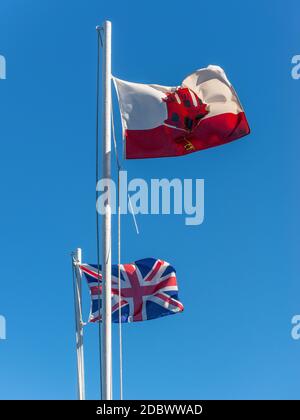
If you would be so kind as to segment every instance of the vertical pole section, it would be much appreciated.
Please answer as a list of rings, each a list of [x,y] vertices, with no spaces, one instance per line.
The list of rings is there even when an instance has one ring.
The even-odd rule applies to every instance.
[[[85,389],[84,366],[84,361],[83,338],[82,310],[82,274],[81,270],[79,266],[82,262],[82,250],[78,247],[73,254],[74,258],[74,266],[76,275],[75,280],[75,308],[76,340],[77,364],[78,386],[78,400],[85,400]]]
[[[103,276],[103,315],[102,320],[103,324],[102,345],[102,395],[104,400],[112,400],[112,343],[111,320],[111,191],[108,190],[103,217],[103,223],[102,227],[103,233],[103,268],[102,272]],[[102,175],[104,179],[111,180],[111,22],[105,21],[103,26],[104,32],[103,80],[103,147],[103,173]]]

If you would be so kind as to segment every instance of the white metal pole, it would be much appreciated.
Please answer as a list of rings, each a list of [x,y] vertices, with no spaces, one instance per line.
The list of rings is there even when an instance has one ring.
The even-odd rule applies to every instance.
[[[84,365],[83,335],[82,312],[82,274],[81,270],[79,266],[82,262],[82,250],[79,248],[77,248],[74,253],[74,263],[76,276],[75,277],[75,309],[76,337],[77,364],[78,388],[78,400],[85,400],[85,388]]]
[[[107,199],[104,210],[102,230],[103,262],[103,307],[102,320],[103,324],[102,345],[102,398],[105,400],[112,400],[112,343],[111,320],[111,199],[110,192],[108,189]],[[111,108],[112,104],[111,97],[111,21],[105,21],[103,25],[104,34],[103,45],[104,56],[103,57],[103,122],[103,178],[111,181]]]

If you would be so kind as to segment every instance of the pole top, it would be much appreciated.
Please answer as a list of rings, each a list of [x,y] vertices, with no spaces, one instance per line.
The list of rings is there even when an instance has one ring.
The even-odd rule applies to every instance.
[[[72,253],[72,255],[77,262],[80,263],[82,262],[82,249],[80,248],[76,248]]]
[[[108,29],[110,30],[112,25],[111,21],[107,20],[103,22],[103,27],[106,31]]]
[[[108,29],[111,29],[112,24],[111,21],[107,20],[105,21],[104,21],[102,25],[98,25],[96,26],[96,30],[97,32],[104,31]]]

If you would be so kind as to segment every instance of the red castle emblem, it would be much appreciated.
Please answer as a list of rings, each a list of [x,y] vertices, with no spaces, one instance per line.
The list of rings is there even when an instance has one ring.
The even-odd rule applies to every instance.
[[[164,121],[166,125],[185,131],[185,133],[180,134],[177,141],[184,141],[186,151],[191,151],[195,148],[189,139],[193,131],[199,124],[203,117],[208,114],[208,105],[202,102],[200,98],[190,89],[180,87],[174,92],[168,93],[164,101],[166,102],[168,114],[168,118]]]

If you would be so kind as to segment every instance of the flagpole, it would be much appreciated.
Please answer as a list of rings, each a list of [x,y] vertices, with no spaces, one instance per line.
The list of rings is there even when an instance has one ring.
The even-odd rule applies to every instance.
[[[105,400],[112,400],[112,343],[111,320],[111,201],[110,192],[108,189],[103,217],[102,232],[103,262],[103,308],[102,317],[103,327],[101,355],[102,359],[102,398]],[[103,137],[103,169],[102,178],[111,180],[111,108],[112,104],[111,97],[111,21],[105,21],[103,25],[103,82],[103,107],[102,111]]]
[[[75,302],[75,315],[76,337],[77,368],[78,395],[78,400],[85,400],[85,388],[84,365],[83,336],[82,309],[82,275],[81,270],[79,266],[82,262],[82,250],[78,247],[73,254],[73,261],[75,272],[74,296]]]

